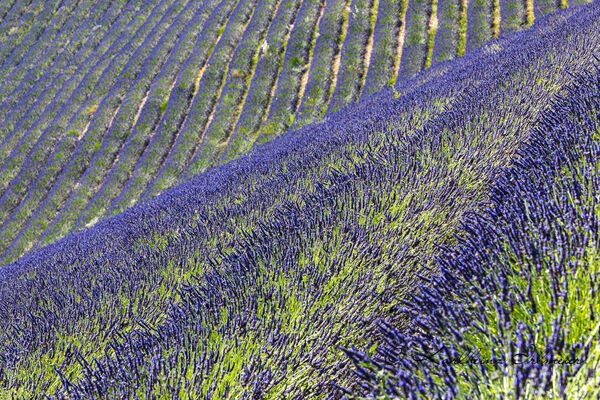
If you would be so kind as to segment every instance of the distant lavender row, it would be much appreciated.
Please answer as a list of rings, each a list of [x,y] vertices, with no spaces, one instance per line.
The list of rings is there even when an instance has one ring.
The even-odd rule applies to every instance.
[[[20,42],[26,34],[28,30],[34,22],[35,15],[43,9],[39,7],[42,1],[38,0],[37,7],[34,12],[27,12],[28,8],[32,6],[33,0],[17,0],[13,5],[9,12],[5,15],[0,26],[0,38],[4,39],[0,48],[0,62],[3,63],[12,53],[18,46]]]
[[[143,21],[138,19],[132,22],[133,17],[129,12],[141,3],[131,1],[126,9],[122,10],[123,2],[115,2],[110,14],[103,22],[107,24],[113,24],[113,30],[106,29],[95,31],[88,42],[89,46],[84,47],[77,52],[76,58],[80,58],[84,61],[78,65],[71,66],[66,72],[59,75],[53,79],[49,87],[43,89],[39,86],[43,81],[39,81],[28,93],[38,101],[26,98],[13,100],[19,102],[17,107],[11,110],[9,101],[1,107],[2,116],[9,112],[7,119],[1,126],[3,136],[1,157],[8,157],[19,139],[35,126],[36,121],[41,117],[48,123],[66,102],[76,105],[79,102],[83,102],[92,90],[101,73],[107,66],[102,57],[112,57],[124,46],[126,45]],[[145,2],[146,8],[140,11],[138,18],[153,9],[153,2]],[[37,140],[34,135],[28,141]],[[118,24],[113,18],[118,18]],[[95,52],[98,47],[101,51]]]
[[[312,59],[304,92],[301,98],[290,129],[293,130],[319,119],[324,115],[334,84],[334,75],[339,72],[334,70],[334,58],[340,54],[345,35],[344,14],[349,6],[349,0],[334,0],[327,2],[319,22],[318,30],[319,34],[316,40],[312,55]]]
[[[467,51],[469,51],[480,46],[493,37],[492,26],[494,0],[474,0],[469,2],[467,10]]]
[[[119,160],[108,176],[102,188],[101,193],[95,200],[99,197],[104,201],[109,201],[121,191],[124,183],[131,174],[136,163],[148,144],[148,139],[139,136],[149,134],[154,138],[153,132],[157,129],[154,125],[159,121],[152,118],[160,119],[160,115],[164,112],[165,96],[170,99],[174,98],[177,91],[169,93],[165,86],[172,84],[163,74],[150,90],[145,106],[132,133],[128,136],[125,149],[126,153],[119,156]],[[43,213],[38,211],[35,223],[31,224],[29,231],[35,232],[34,226],[45,228],[49,222],[47,219],[40,220],[39,215],[57,215],[61,209],[55,205],[57,201],[65,201],[62,188],[53,190],[56,200],[46,203],[45,207],[52,207]],[[163,70],[164,74],[183,60],[178,57],[183,57],[192,51],[186,48],[183,55],[179,53],[167,62],[171,67]],[[201,34],[196,41],[196,47],[200,42],[205,48],[209,45],[201,41]],[[48,231],[45,237],[56,237],[57,233]],[[181,46],[187,47],[187,41],[182,41]],[[206,9],[209,11],[214,7],[216,2]],[[189,67],[189,63],[185,62],[182,68]],[[66,182],[62,181],[61,186],[65,188]],[[188,86],[194,83],[187,82]],[[107,200],[105,195],[110,196]]]
[[[368,70],[364,87],[361,96],[365,97],[381,89],[387,85],[395,83],[397,77],[398,69],[401,65],[401,53],[406,49],[399,49],[401,38],[406,44],[406,36],[399,37],[400,34],[406,35],[407,15],[407,6],[412,1],[400,0],[379,0],[378,18],[376,19],[374,35],[372,44],[373,48],[370,59],[368,62]],[[415,21],[412,12],[407,16]]]
[[[458,55],[459,47],[460,23],[462,4],[462,0],[438,0],[437,18],[438,24],[433,51],[433,62],[443,62],[454,58]]]
[[[56,51],[60,50],[63,46],[57,46],[62,38],[63,42],[68,40],[70,30],[74,28],[71,23],[73,17],[84,18],[96,1],[78,2],[62,0],[55,3],[49,2],[43,2],[44,10],[37,17],[34,24],[28,31],[26,35],[15,50],[0,68],[0,79],[3,83],[0,89],[0,96],[4,97],[21,82],[28,70],[28,65],[35,65],[43,55],[43,49],[52,48]],[[43,36],[44,40],[40,40]]]
[[[50,192],[45,197],[34,213],[36,217],[35,221],[27,224],[24,228],[31,232],[37,232],[38,237],[40,232],[43,232],[49,222],[46,218],[51,218],[54,214],[60,210],[64,201],[65,192],[67,195],[72,188],[68,180],[64,180],[64,173],[62,173],[57,189],[55,185]],[[60,143],[54,151],[53,156],[46,168],[52,170],[60,172],[66,165],[69,160],[64,154],[72,154],[75,147],[83,136],[83,132],[75,130],[69,130],[66,135],[62,136]],[[72,104],[77,105],[77,103],[84,100],[86,95],[85,90],[75,92],[71,98]],[[140,23],[128,24],[132,35],[141,26],[144,21],[143,14],[140,14],[136,20]],[[115,51],[109,44],[114,43],[115,36],[111,35],[110,40],[102,42],[108,51]],[[117,27],[121,24],[127,25],[131,14],[125,13],[123,18],[119,18]],[[95,113],[96,106],[92,106],[85,111],[89,119],[92,117],[92,113]],[[144,11],[148,12],[158,5],[146,2],[144,4],[148,6]],[[87,85],[83,85],[84,81],[80,84],[78,89],[82,89],[86,87],[91,90],[93,83],[89,82]],[[94,74],[90,74],[85,78],[95,79],[99,78],[98,73],[94,78]],[[69,179],[73,178],[75,172],[67,172]],[[70,88],[75,89],[75,82],[70,83]],[[42,187],[36,189],[47,189],[44,183],[41,183]],[[78,169],[84,165],[75,165]],[[61,188],[67,188],[63,194]],[[72,163],[70,169],[74,169]],[[116,32],[120,32],[117,28]]]
[[[165,109],[164,114],[156,130],[158,134],[154,135],[146,147],[131,176],[120,193],[113,201],[109,207],[107,214],[111,215],[124,209],[136,202],[151,181],[161,169],[168,168],[171,164],[182,163],[184,158],[189,154],[190,146],[194,143],[198,133],[189,126],[188,119],[192,118],[193,108],[200,90],[200,81],[208,65],[208,62],[226,29],[228,19],[240,3],[233,0],[226,0],[213,11],[196,43],[196,51],[191,54],[179,75],[176,83]]]
[[[337,79],[337,83],[328,106],[328,112],[336,111],[345,106],[353,103],[358,100],[366,73],[369,60],[365,58],[366,49],[371,33],[371,13],[377,11],[372,9],[376,0],[353,0],[350,6],[350,10],[348,18],[348,31],[341,48],[341,57],[339,70]]]
[[[429,18],[431,10],[431,2],[426,0],[409,1],[406,16],[406,25],[404,43],[398,77],[399,80],[406,80],[411,78],[424,68],[427,54],[428,36]]]
[[[502,33],[520,30],[527,22],[525,4],[525,0],[501,0],[500,3],[501,31]]]
[[[565,7],[569,3],[564,0],[539,0],[535,2],[535,14],[536,18],[544,15],[551,12],[555,11],[561,7]]]
[[[283,64],[287,48],[289,36],[295,23],[302,2],[289,0],[282,2],[269,29],[267,36],[262,45],[255,73],[239,118],[234,128],[226,147],[223,151],[221,160],[230,159],[247,151],[252,147],[256,139],[257,134],[273,100],[272,96],[265,96],[265,93],[271,93],[277,86],[278,80]]]
[[[217,102],[212,120],[206,129],[201,148],[195,159],[206,158],[205,165],[213,165],[220,156],[227,145],[246,99],[250,84],[254,78],[260,52],[274,17],[281,4],[279,0],[259,1],[246,28],[239,44],[228,67],[228,72],[221,95]],[[149,197],[170,186],[167,179],[159,176],[143,196]]]
[[[8,26],[10,21],[9,14],[13,12],[16,4],[18,4],[18,0],[7,0],[9,1],[4,1],[0,3],[0,35],[4,35],[7,28],[7,24]]]
[[[114,163],[119,152],[131,133],[135,123],[135,119],[143,104],[144,98],[148,93],[152,83],[169,57],[176,43],[178,43],[185,28],[201,6],[202,2],[188,2],[172,22],[167,22],[168,28],[157,43],[151,46],[152,51],[147,53],[140,57],[138,66],[132,74],[132,80],[121,86],[118,96],[124,98],[102,136],[101,144],[94,149],[82,163],[87,165],[82,174],[72,181],[73,189],[69,190],[70,195],[61,211],[61,215],[54,218],[52,225],[62,230],[70,229],[74,221],[84,209]]]
[[[107,150],[106,146],[113,146],[109,135],[113,132],[113,143],[122,143],[131,132],[131,125],[139,108],[135,105],[139,105],[152,79],[151,76],[147,81],[141,80],[141,87],[135,85],[142,74],[156,74],[167,57],[170,50],[172,36],[183,29],[199,5],[189,0],[179,0],[170,4],[144,40],[135,50],[128,59],[119,75],[115,75],[115,83],[109,86],[110,90],[99,103],[93,96],[83,107],[95,107],[94,117],[89,121],[89,116],[75,115],[67,129],[67,132],[86,132],[79,141],[63,174],[52,189],[61,196],[61,211],[67,210],[73,205],[74,209],[85,205],[86,201],[79,202],[72,194],[79,188],[80,181],[92,159]],[[76,215],[61,212],[54,215],[41,238],[69,231],[73,219]],[[134,88],[133,98],[129,99],[125,96],[130,88]],[[167,52],[161,56],[161,64],[157,65],[158,60],[152,57],[161,53]]]
[[[278,78],[273,99],[269,109],[268,116],[261,130],[260,135],[257,140],[260,142],[268,140],[286,131],[292,123],[300,101],[298,97],[304,75],[308,73],[311,61],[311,56],[315,43],[318,24],[326,3],[321,0],[307,0],[302,2],[296,22],[287,43],[285,56],[281,72]]]
[[[98,71],[92,71],[86,76],[91,82],[86,79],[80,82],[76,91],[72,93],[70,100],[53,122],[54,127],[45,131],[37,146],[46,152],[50,150],[45,143],[51,140],[58,142],[49,161],[50,172],[61,176],[52,175],[56,181],[49,186],[40,188],[46,191],[41,203],[34,214],[51,219],[57,211],[62,209],[64,203],[74,187],[73,181],[78,179],[87,165],[86,161],[100,146],[105,131],[109,126],[120,104],[117,86],[111,89],[111,78],[116,80],[119,69],[125,67],[130,69],[139,67],[139,61],[126,63],[131,56],[143,57],[143,53],[132,51],[136,48],[145,49],[139,46],[162,17],[146,19],[141,14],[138,23],[130,25],[131,33],[137,45],[130,43],[122,43],[128,51],[115,58],[110,63],[102,62],[107,67]],[[144,12],[149,12],[153,9],[161,9],[161,5],[147,3],[148,7]],[[162,2],[163,12],[167,9],[167,2]],[[102,82],[94,86],[92,82],[98,79]],[[90,95],[94,102],[85,102]],[[120,51],[118,47],[107,51]],[[107,44],[115,43],[113,37]],[[110,88],[111,92],[103,92]],[[127,19],[121,22],[127,23]],[[121,90],[126,87],[122,85]]]

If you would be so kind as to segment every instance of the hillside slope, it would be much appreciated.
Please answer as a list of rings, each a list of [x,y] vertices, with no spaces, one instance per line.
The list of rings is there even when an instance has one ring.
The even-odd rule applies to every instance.
[[[245,153],[255,145],[291,129],[297,129],[391,84],[404,82],[423,69],[475,49],[494,36],[528,27],[535,19],[568,3],[544,0],[478,1],[436,0],[219,0],[114,0],[19,0],[0,4],[0,103],[0,262],[6,264],[24,254],[91,225],[200,172]]]
[[[600,273],[599,241],[600,225],[600,59],[596,59],[595,66],[580,76],[564,95],[555,100],[534,131],[529,144],[519,151],[519,160],[499,177],[493,186],[488,207],[467,217],[456,245],[443,248],[437,262],[439,274],[424,283],[424,287],[402,303],[403,326],[394,328],[394,322],[380,323],[383,342],[372,357],[354,349],[348,351],[362,379],[359,392],[372,398],[398,397],[420,399],[435,397],[451,398],[466,394],[474,398],[508,398],[597,399],[600,395],[600,296],[598,292]]]
[[[395,316],[396,302],[434,272],[441,245],[451,244],[466,215],[487,204],[490,182],[508,168],[547,110],[550,101],[575,81],[574,75],[589,70],[600,48],[600,9],[597,2],[544,18],[534,28],[496,40],[458,60],[435,67],[393,91],[389,88],[316,124],[283,135],[252,150],[249,154],[206,172],[154,198],[26,256],[0,270],[0,350],[2,394],[6,397],[97,398],[323,398],[353,384],[352,365],[339,346],[376,344],[375,320]]]

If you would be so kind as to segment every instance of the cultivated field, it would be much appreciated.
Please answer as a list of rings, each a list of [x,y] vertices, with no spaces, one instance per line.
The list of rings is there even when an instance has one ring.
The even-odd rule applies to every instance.
[[[420,2],[393,4],[385,0],[313,2],[157,2],[90,4],[42,3],[18,1],[3,8],[4,62],[4,136],[1,244],[7,261],[34,250],[0,268],[0,399],[598,399],[600,395],[600,256],[600,5],[598,1],[539,16],[567,4],[499,2]],[[34,40],[35,21],[42,21],[54,40]]]
[[[566,1],[530,0],[337,0],[144,0],[5,0],[0,5],[0,263],[5,264],[68,234],[92,225],[199,173],[245,153],[259,143],[318,120],[387,86],[405,82],[424,69],[477,48],[492,37],[525,28],[549,12],[569,6]]]

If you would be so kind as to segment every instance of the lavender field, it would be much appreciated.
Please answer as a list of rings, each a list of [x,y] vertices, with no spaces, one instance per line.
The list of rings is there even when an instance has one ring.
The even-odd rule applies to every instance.
[[[202,0],[0,0],[0,399],[600,399],[600,3],[535,0]]]

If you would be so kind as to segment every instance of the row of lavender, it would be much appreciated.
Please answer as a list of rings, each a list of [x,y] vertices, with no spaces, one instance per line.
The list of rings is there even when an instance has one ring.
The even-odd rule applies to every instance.
[[[67,187],[60,191],[60,195],[69,198],[71,191],[76,189],[85,190],[86,185],[84,172],[92,172],[105,166],[100,162],[110,158],[110,149],[121,145],[130,130],[141,100],[176,41],[164,39],[180,32],[201,4],[181,1],[173,3],[164,14],[153,19],[161,21],[150,30],[151,24],[147,25],[146,35],[140,35],[139,42],[129,43],[130,59],[126,51],[112,60],[113,68],[106,69],[87,101],[77,107],[75,102],[64,105],[75,112],[70,119],[65,109],[55,117],[52,125],[44,130],[24,166],[2,196],[3,219],[10,217],[4,227],[4,243],[11,240],[40,202],[45,199],[50,188],[55,189],[54,181],[60,177]],[[93,117],[82,110],[94,109]],[[103,178],[102,174],[95,173],[94,178]],[[33,191],[27,190],[33,183]],[[73,187],[79,181],[80,187]],[[26,139],[32,139],[30,134]]]
[[[81,48],[90,51],[99,46],[105,49],[104,53],[92,55],[78,69],[75,73],[65,73],[51,83],[55,86],[47,88],[40,92],[41,87],[36,86],[32,94],[39,99],[34,108],[18,108],[8,117],[8,121],[15,117],[16,126],[8,122],[7,128],[13,129],[11,134],[6,137],[2,144],[2,152],[4,159],[2,165],[4,174],[17,174],[20,163],[24,162],[27,153],[38,140],[51,140],[40,136],[52,121],[54,123],[53,130],[64,134],[68,117],[78,109],[80,105],[94,88],[103,70],[98,68],[103,63],[106,67],[106,62],[103,58],[113,56],[123,49],[130,38],[126,34],[121,35],[119,30],[115,29],[116,35],[108,35],[103,41],[99,43],[102,33],[88,42],[93,49]],[[140,26],[132,23],[131,9],[123,11],[118,5],[109,13],[103,23],[115,23],[114,18],[124,11],[127,17],[120,20],[120,27],[125,28],[130,24],[130,30],[134,31]],[[106,90],[112,83],[108,76],[102,75],[103,89]],[[11,181],[7,179],[3,181],[2,193],[6,194],[7,186]],[[138,42],[130,45],[128,50],[139,46]],[[148,9],[142,11],[149,13],[153,8],[150,3]],[[46,152],[51,149],[41,149],[40,157]],[[77,52],[77,56],[83,56],[87,53]],[[57,125],[61,116],[63,125]],[[137,41],[144,38],[139,33]],[[121,59],[127,59],[123,53]],[[25,179],[32,179],[27,175]],[[79,90],[74,93],[75,87]],[[38,142],[37,148],[41,147]]]
[[[25,79],[30,83],[48,70],[48,64],[53,61],[59,53],[65,54],[64,49],[74,45],[69,42],[74,32],[94,19],[87,16],[91,13],[91,8],[94,2],[75,2],[63,1],[61,2],[41,2],[39,9],[43,9],[35,20],[35,24],[27,31],[27,35],[19,42],[19,46],[12,51],[10,55],[2,64],[0,78],[3,82],[0,96],[4,98],[20,83]],[[102,14],[108,5],[104,2],[95,5],[99,8],[94,12]],[[35,65],[35,68],[26,68],[30,65]],[[88,25],[87,29],[93,28]]]
[[[21,44],[8,54],[0,73],[8,79],[2,87],[0,164],[0,256],[7,263],[31,249],[39,248],[71,232],[93,224],[99,219],[119,212],[215,164],[222,163],[291,128],[297,128],[398,80],[406,80],[433,62],[452,58],[469,48],[474,48],[490,35],[495,5],[478,10],[475,3],[466,10],[466,3],[394,0],[321,2],[317,1],[207,1],[97,2],[89,0],[79,2],[45,3],[37,25],[47,30],[31,30]],[[509,6],[505,20],[523,27],[529,20]]]
[[[106,33],[107,24],[115,23],[118,13],[123,11],[124,2],[87,2],[76,8],[79,12],[72,14],[66,26],[55,39],[62,46],[49,46],[44,49],[38,44],[45,42],[40,40],[30,51],[32,57],[37,54],[37,59],[30,59],[29,64],[23,59],[15,69],[15,74],[11,77],[4,77],[10,83],[2,87],[2,103],[0,107],[0,118],[5,121],[2,133],[5,138],[9,128],[13,130],[11,136],[16,134],[15,127],[24,113],[30,113],[29,121],[33,122],[42,112],[44,108],[32,107],[35,102],[39,102],[44,106],[57,94],[47,89],[50,84],[57,89],[74,73],[73,64],[79,59],[86,59]],[[98,23],[105,28],[103,30],[93,29]],[[8,157],[11,152],[7,151],[2,157]],[[88,18],[81,19],[89,13],[93,10]],[[5,141],[2,148],[8,150]],[[4,66],[1,71],[6,71]]]
[[[192,46],[198,39],[200,32],[199,26],[210,18],[211,12],[219,7],[222,16],[221,20],[215,20],[222,26],[235,5],[233,1],[226,2],[208,1],[203,7],[201,3],[190,2],[193,11],[182,13],[177,22],[170,25],[169,29],[180,33],[173,39],[173,33],[166,33],[164,42],[154,47],[153,54],[146,58],[146,65],[152,71],[142,70],[139,75],[149,78],[139,78],[134,81],[133,91],[141,83],[143,89],[134,94],[136,101],[133,106],[123,114],[125,121],[119,120],[123,110],[121,106],[110,128],[109,133],[126,136],[117,136],[111,144],[106,137],[100,148],[96,151],[80,181],[80,185],[70,196],[65,204],[65,208],[61,214],[53,219],[48,229],[51,236],[55,232],[65,232],[69,230],[93,197],[104,184],[105,178],[114,168],[119,161],[118,154],[123,147],[123,143],[135,138],[130,134],[135,125],[135,113],[141,113],[143,104],[139,106],[139,101],[144,95],[149,96],[153,93],[156,97],[147,97],[146,101],[155,101],[159,111],[167,113],[166,109],[170,93],[170,87],[176,84],[175,80],[183,59],[190,56],[194,50],[201,50]],[[167,139],[160,130],[161,125],[156,125],[154,136],[163,140]],[[160,80],[152,79],[159,71],[169,73]],[[161,63],[168,59],[171,68],[161,70]],[[209,43],[201,42],[201,47],[207,51],[211,50]],[[149,144],[142,156],[148,155],[154,148]],[[240,13],[243,17],[249,12],[250,6],[246,6]],[[148,92],[152,83],[157,84],[155,93]],[[137,170],[137,164],[131,172],[132,176],[144,170]],[[231,28],[228,32],[237,32],[237,27],[230,23]],[[202,92],[207,98],[212,91],[206,90]],[[186,40],[180,40],[176,37],[183,34]],[[140,124],[136,124],[140,129],[145,127]],[[219,47],[211,55],[217,54]],[[206,97],[198,95],[196,99]],[[105,144],[112,147],[105,148]],[[128,123],[124,127],[123,122]],[[139,142],[143,141],[138,137]],[[181,30],[185,26],[185,31]],[[194,18],[190,20],[193,14]]]
[[[23,4],[24,0],[10,0],[0,3],[0,14],[2,22],[0,25],[0,38],[5,42],[5,46],[10,47],[14,47],[14,40],[11,40],[11,34],[15,34],[14,29],[22,18],[20,18],[25,12]]]
[[[455,245],[444,248],[439,258],[437,269],[440,273],[428,280],[418,293],[397,306],[395,318],[400,327],[389,321],[380,323],[382,343],[372,357],[356,350],[348,350],[362,379],[360,391],[369,398],[518,398],[592,399],[600,397],[600,325],[598,318],[600,307],[600,258],[598,253],[600,226],[600,57],[555,103],[531,135],[530,143],[519,153],[517,162],[496,181],[486,211],[468,216]]]
[[[538,30],[496,42],[500,52],[479,51],[452,64],[437,68],[397,89],[405,93],[397,100],[388,89],[325,122],[285,135],[259,147],[249,155],[212,170],[148,202],[32,254],[0,271],[0,318],[5,328],[0,334],[0,380],[4,393],[18,397],[65,394],[72,398],[109,397],[150,398],[158,395],[184,398],[268,395],[314,396],[337,390],[330,382],[348,383],[352,376],[349,364],[336,346],[363,343],[380,311],[391,309],[395,296],[403,295],[445,241],[456,232],[463,217],[484,195],[487,182],[509,163],[512,155],[546,107],[536,99],[551,97],[572,80],[566,71],[582,71],[598,50],[598,9],[591,6],[548,19]]]

